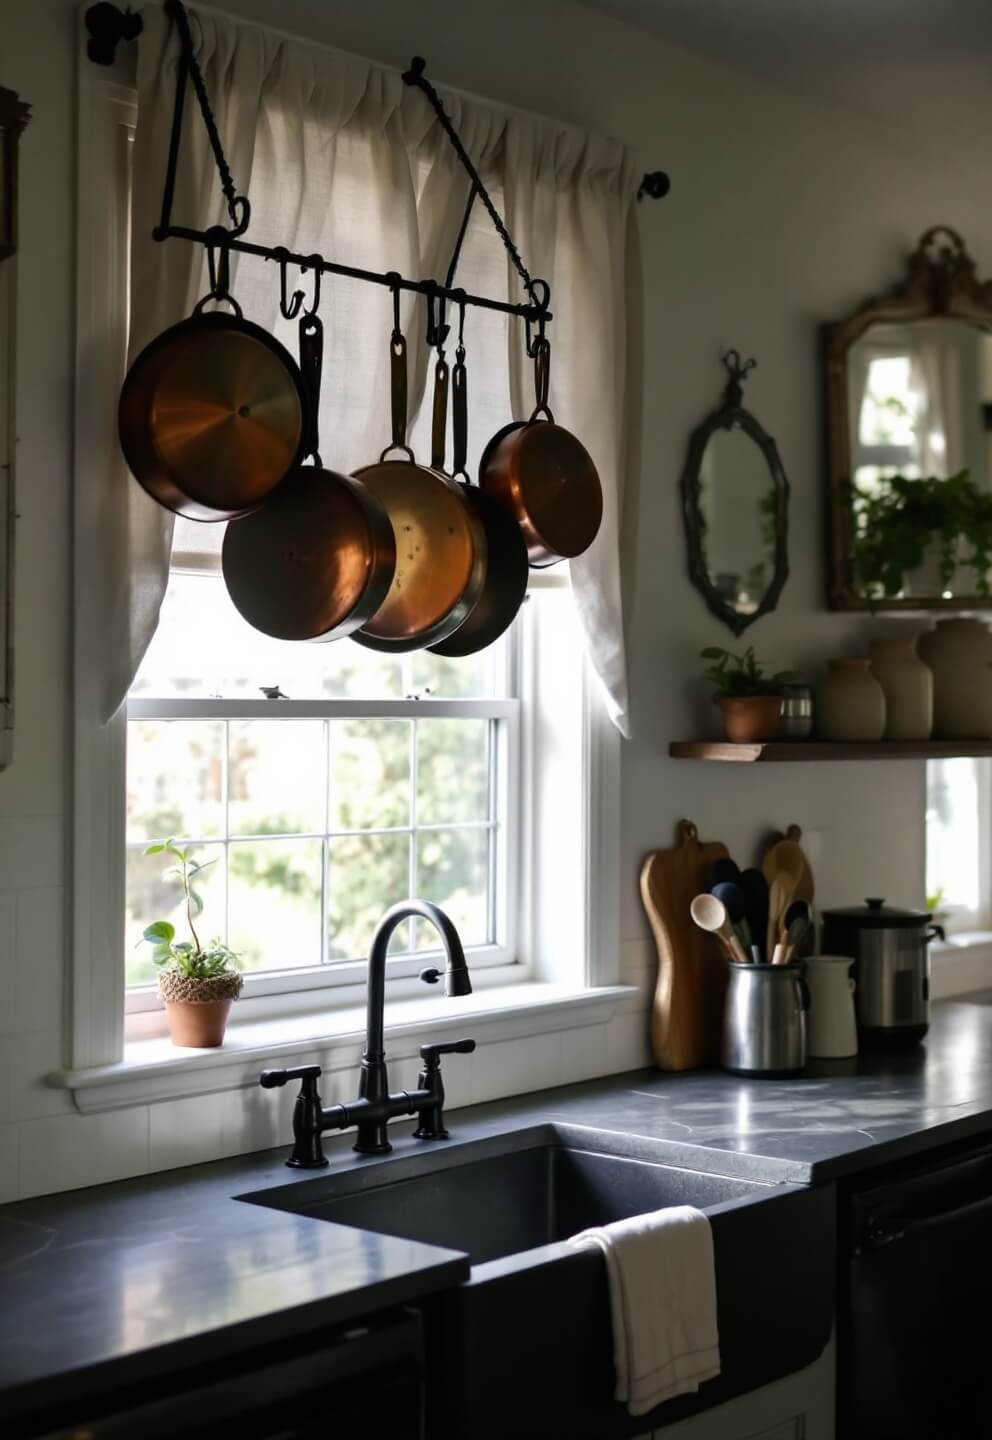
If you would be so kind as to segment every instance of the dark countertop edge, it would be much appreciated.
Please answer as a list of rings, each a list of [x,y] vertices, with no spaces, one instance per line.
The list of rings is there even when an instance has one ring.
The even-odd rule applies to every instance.
[[[369,1318],[382,1311],[396,1309],[465,1282],[470,1276],[469,1256],[460,1254],[402,1276],[362,1286],[360,1290],[314,1299],[244,1321],[221,1325],[148,1348],[63,1370],[51,1376],[0,1389],[6,1423],[31,1418],[32,1423],[44,1423],[45,1413],[78,1403],[98,1405],[107,1394],[123,1388],[162,1381],[181,1368],[208,1365],[278,1341],[284,1341]]]
[[[814,1185],[848,1180],[947,1148],[980,1135],[992,1136],[992,1102],[987,1108],[970,1110],[967,1114],[951,1118],[929,1128],[871,1142],[857,1150],[806,1164],[807,1178],[802,1183]]]

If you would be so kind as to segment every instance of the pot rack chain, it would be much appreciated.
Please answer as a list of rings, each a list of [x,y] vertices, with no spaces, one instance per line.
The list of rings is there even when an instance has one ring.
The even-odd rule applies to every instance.
[[[225,258],[230,250],[278,262],[281,274],[281,307],[286,314],[286,266],[296,263],[302,271],[313,271],[316,288],[321,274],[331,273],[387,287],[396,295],[402,290],[426,296],[428,314],[427,343],[433,346],[443,342],[449,332],[443,315],[446,302],[492,310],[525,319],[529,351],[534,324],[543,337],[545,324],[553,318],[549,307],[550,289],[543,280],[532,280],[446,115],[445,127],[468,169],[473,185],[443,286],[433,279],[411,280],[394,271],[381,273],[329,260],[318,254],[301,255],[281,246],[272,247],[255,244],[243,238],[250,218],[250,202],[237,193],[195,54],[189,22],[182,0],[164,0],[164,9],[176,25],[181,48],[160,221],[152,236],[158,241],[176,237],[204,245],[211,257],[219,249]],[[192,78],[198,106],[204,121],[232,224],[230,229],[218,225],[202,230],[171,223],[188,77]],[[481,193],[507,248],[525,281],[531,301],[521,304],[474,295],[452,285],[475,196]],[[444,110],[434,90],[424,81],[437,106]]]

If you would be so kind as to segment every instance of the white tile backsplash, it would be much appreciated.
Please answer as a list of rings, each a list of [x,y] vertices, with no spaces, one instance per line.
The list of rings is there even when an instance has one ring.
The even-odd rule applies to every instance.
[[[40,1119],[20,1126],[20,1195],[25,1198],[65,1189],[88,1186],[147,1173],[149,1166],[149,1112],[147,1106],[88,1116],[74,1114]]]
[[[17,1030],[40,1030],[60,1024],[62,1015],[62,967],[65,948],[65,892],[60,888],[45,887],[18,892],[16,918],[14,1009]]]
[[[31,817],[0,817],[0,891],[43,890],[63,883],[64,822],[60,816],[35,816]]]
[[[23,1031],[10,1038],[10,1079],[9,1102],[10,1119],[31,1122],[37,1119],[77,1113],[69,1090],[48,1085],[45,1077],[64,1065],[62,1027],[50,1027],[39,1031]]]
[[[0,1125],[0,1204],[16,1200],[19,1195],[19,1126],[12,1124]]]
[[[2,985],[3,998],[0,1002],[0,1035],[12,1034],[17,1030],[16,997],[17,954],[16,945],[17,893],[0,891],[0,981]]]

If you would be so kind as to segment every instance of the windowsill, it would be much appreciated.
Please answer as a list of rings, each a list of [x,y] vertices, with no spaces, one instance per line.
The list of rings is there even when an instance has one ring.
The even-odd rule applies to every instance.
[[[355,1069],[360,1056],[365,1028],[365,1004],[328,1014],[310,1013],[238,1022],[235,1009],[222,1050],[177,1050],[165,1036],[128,1042],[122,1062],[89,1069],[57,1071],[47,1077],[50,1085],[71,1090],[78,1110],[85,1114],[255,1085],[262,1063],[296,1064],[318,1062],[326,1072]],[[638,996],[636,987],[614,986],[580,989],[558,984],[532,982],[484,990],[459,999],[432,997],[392,1001],[387,1012],[386,1036],[391,1060],[399,1062],[417,1055],[419,1045],[470,1025],[473,1036],[482,1044],[607,1023],[622,1002]]]
[[[931,995],[933,999],[944,999],[988,988],[992,980],[992,931],[963,931],[948,936],[945,942],[935,941],[931,946]]]

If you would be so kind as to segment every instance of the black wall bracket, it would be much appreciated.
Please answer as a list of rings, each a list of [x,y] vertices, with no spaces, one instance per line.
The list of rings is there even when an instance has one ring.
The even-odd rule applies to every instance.
[[[87,55],[91,62],[105,66],[111,66],[115,63],[117,46],[122,41],[133,41],[143,30],[143,21],[141,16],[134,14],[129,8],[122,11],[108,0],[101,0],[86,10],[84,18],[89,37],[87,44]]]
[[[94,63],[109,67],[115,63],[117,46],[122,41],[130,42],[136,39],[143,29],[143,19],[128,8],[124,10],[106,0],[100,0],[85,11],[85,24],[90,37],[87,43],[87,56]],[[671,188],[670,178],[664,171],[646,172],[637,193],[637,199],[647,198],[660,199],[667,195]]]

